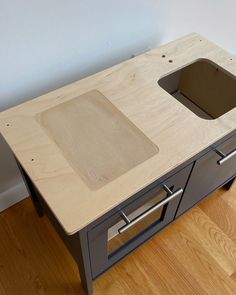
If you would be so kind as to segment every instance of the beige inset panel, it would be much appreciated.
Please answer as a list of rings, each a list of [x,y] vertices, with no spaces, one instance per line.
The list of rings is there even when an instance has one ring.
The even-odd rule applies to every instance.
[[[47,110],[38,115],[37,119],[60,149],[71,166],[81,177],[88,186],[94,190],[100,188],[109,182],[120,176],[137,165],[143,162],[158,153],[158,147],[148,138],[130,121],[104,96],[98,91],[94,90],[85,94]]]

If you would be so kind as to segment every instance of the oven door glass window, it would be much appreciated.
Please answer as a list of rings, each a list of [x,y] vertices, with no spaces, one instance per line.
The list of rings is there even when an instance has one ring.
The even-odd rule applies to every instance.
[[[130,241],[135,238],[144,231],[151,226],[155,225],[163,220],[165,213],[168,204],[165,205],[157,209],[150,214],[149,214],[131,227],[125,231],[119,234],[119,229],[126,225],[126,224],[122,216],[118,222],[108,229],[108,255],[110,256],[116,252]],[[160,190],[157,194],[150,199],[144,204],[129,214],[126,214],[131,221],[141,215],[161,201],[167,196],[166,191]]]

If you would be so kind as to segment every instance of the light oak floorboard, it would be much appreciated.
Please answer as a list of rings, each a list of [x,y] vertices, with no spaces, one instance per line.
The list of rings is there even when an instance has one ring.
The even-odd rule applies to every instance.
[[[236,208],[235,204],[236,192],[236,185],[228,193],[222,189],[215,193],[148,242],[98,279],[94,284],[94,295],[131,295],[148,294],[153,295],[184,294],[210,294],[215,295],[236,294]],[[77,271],[77,267],[70,255],[50,224],[46,217],[40,218],[36,215],[30,199],[29,198],[1,213],[0,220],[0,295],[7,295],[75,295],[81,295],[85,294],[80,284],[80,279]]]
[[[184,216],[182,221],[186,223],[187,228],[194,234],[195,238],[200,242],[202,247],[207,251],[209,255],[213,257],[221,267],[228,275],[232,275],[236,270],[236,246],[234,242],[205,214],[199,207],[194,207],[188,214]]]
[[[211,201],[205,200],[198,206],[204,211],[206,215],[208,215],[215,224],[231,239],[235,242],[236,242],[236,210],[235,210],[221,197],[224,193],[228,196],[228,192],[226,192],[222,189],[218,191],[211,197]],[[235,196],[235,185],[233,189]]]

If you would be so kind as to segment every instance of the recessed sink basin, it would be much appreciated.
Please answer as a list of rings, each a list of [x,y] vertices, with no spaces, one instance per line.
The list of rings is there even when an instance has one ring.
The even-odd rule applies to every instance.
[[[215,119],[221,116],[236,107],[236,77],[210,60],[204,59],[200,59],[187,66],[172,73],[160,79],[158,83],[161,87],[198,116],[205,119]]]

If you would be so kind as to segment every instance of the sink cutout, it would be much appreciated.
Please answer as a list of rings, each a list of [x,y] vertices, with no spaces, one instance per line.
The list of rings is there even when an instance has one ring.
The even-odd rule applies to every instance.
[[[37,119],[49,136],[57,145],[70,165],[81,177],[88,187],[94,190],[98,189],[158,153],[158,147],[105,97],[98,90],[94,90],[80,96],[51,108],[37,115]]]
[[[221,116],[236,107],[236,77],[210,60],[206,59],[200,59],[191,64],[168,75],[160,79],[158,83],[161,87],[198,116],[205,119],[215,119]]]

